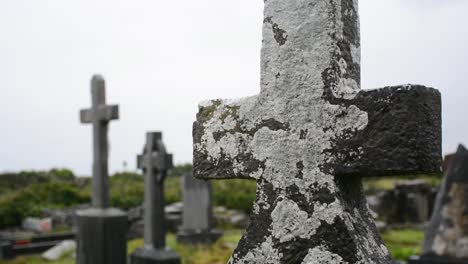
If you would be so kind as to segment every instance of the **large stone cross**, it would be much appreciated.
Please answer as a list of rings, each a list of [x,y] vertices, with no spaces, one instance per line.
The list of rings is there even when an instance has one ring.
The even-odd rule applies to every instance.
[[[138,168],[142,169],[145,175],[144,220],[144,243],[146,248],[164,249],[166,245],[165,235],[166,235],[164,207],[164,180],[167,174],[167,170],[173,168],[172,155],[167,153],[164,145],[162,141],[162,133],[158,132],[149,132],[146,136],[146,141],[142,156],[138,154],[137,161]]]
[[[193,131],[194,143],[194,174],[196,178],[215,179],[244,178],[257,180],[257,195],[249,226],[231,258],[230,263],[390,263],[391,259],[379,236],[362,192],[361,176],[398,175],[414,172],[439,172],[441,147],[440,93],[435,89],[412,85],[399,86],[367,91],[360,90],[360,44],[357,0],[266,0],[265,5],[263,27],[263,43],[261,55],[261,90],[259,95],[235,100],[214,100],[201,103]]]
[[[92,203],[95,208],[105,208],[109,207],[109,196],[108,161],[108,124],[111,120],[115,120],[119,118],[119,110],[117,105],[106,105],[105,92],[105,82],[103,77],[99,75],[94,75],[91,81],[92,107],[89,109],[80,110],[80,115],[81,123],[92,123],[93,127],[93,168],[92,191]]]

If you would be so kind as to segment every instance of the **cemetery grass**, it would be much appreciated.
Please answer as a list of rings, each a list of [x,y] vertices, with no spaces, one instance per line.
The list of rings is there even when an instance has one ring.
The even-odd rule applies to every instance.
[[[192,246],[177,244],[175,234],[168,234],[167,239],[167,245],[181,255],[183,261],[182,264],[226,264],[243,232],[242,230],[229,230],[224,233],[224,236],[213,245],[205,246]],[[9,261],[4,261],[0,260],[0,264],[70,264],[75,263],[73,257],[73,251],[56,261],[45,261],[39,256],[21,256]],[[143,245],[143,239],[137,239],[135,240],[129,241],[127,250],[129,254],[139,247]]]
[[[183,258],[183,264],[223,264],[227,262],[242,234],[243,230],[232,229],[224,231],[224,236],[214,244],[210,246],[189,246],[176,243],[176,239],[174,234],[168,234],[167,239],[168,246],[175,250]],[[382,237],[391,253],[394,258],[400,260],[407,260],[409,256],[416,255],[420,253],[423,236],[423,232],[415,229],[396,229],[383,232]],[[52,262],[42,260],[40,256],[22,256],[10,261],[0,261],[0,264],[70,264],[74,263],[71,252],[59,260]],[[143,239],[137,239],[128,242],[128,252],[129,254],[139,247],[143,245]]]

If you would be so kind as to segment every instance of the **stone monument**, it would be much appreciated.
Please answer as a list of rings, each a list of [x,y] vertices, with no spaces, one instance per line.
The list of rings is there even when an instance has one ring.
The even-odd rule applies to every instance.
[[[93,127],[93,157],[92,202],[93,208],[79,211],[76,213],[77,221],[77,264],[122,264],[126,263],[127,235],[127,214],[119,209],[109,208],[109,187],[108,164],[108,125],[110,121],[118,119],[118,105],[106,105],[105,94],[105,82],[102,76],[94,75],[91,81],[92,107],[89,109],[81,110],[80,115],[82,123],[91,123]]]
[[[455,264],[468,263],[468,152],[463,146],[459,146],[458,150],[452,159],[446,170],[444,179],[436,199],[435,207],[430,224],[426,232],[421,258],[414,257],[409,260],[409,264]]]
[[[183,201],[184,205],[183,212],[183,224],[177,235],[177,241],[181,243],[192,244],[209,244],[214,242],[223,234],[219,231],[215,229],[214,230],[212,200],[212,189],[211,182],[194,178],[191,172],[184,175],[182,182],[183,188]]]
[[[363,195],[361,180],[362,176],[399,175],[417,172],[440,172],[441,154],[441,99],[438,90],[417,85],[405,85],[366,91],[360,90],[360,44],[357,0],[326,1],[322,0],[266,0],[265,4],[263,26],[263,43],[261,55],[261,90],[259,95],[235,100],[212,100],[201,103],[193,129],[194,145],[194,176],[203,179],[243,178],[257,180],[257,191],[250,224],[230,259],[230,263],[393,263],[388,251],[382,242]]]
[[[164,145],[162,141],[162,133],[158,132],[149,132],[146,136],[146,143],[142,155],[138,155],[137,160],[138,168],[143,170],[145,179],[144,216],[144,246],[134,251],[131,256],[131,264],[180,264],[181,260],[177,253],[166,247],[166,232],[164,208],[164,181],[168,170],[172,168],[172,155],[167,153]]]

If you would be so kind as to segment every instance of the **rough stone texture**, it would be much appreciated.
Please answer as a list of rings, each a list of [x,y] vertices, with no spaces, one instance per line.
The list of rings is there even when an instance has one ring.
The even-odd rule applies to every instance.
[[[208,179],[241,178],[257,180],[257,195],[250,225],[232,256],[230,263],[390,263],[391,259],[379,236],[374,223],[368,211],[360,180],[361,175],[405,174],[411,172],[434,172],[439,170],[441,159],[440,95],[437,90],[413,85],[400,86],[360,92],[360,44],[357,0],[266,0],[261,65],[261,95],[235,100],[214,100],[201,103],[193,131],[194,143],[194,177]]]
[[[77,264],[125,264],[127,259],[126,255],[127,249],[127,215],[119,209],[98,209],[94,208],[92,209],[82,210],[77,213]]]
[[[144,217],[144,247],[137,249],[131,256],[131,263],[164,263],[173,264],[180,263],[180,257],[174,252],[166,248],[166,233],[164,205],[164,180],[167,174],[167,170],[173,168],[172,155],[167,153],[162,140],[162,132],[148,132],[146,135],[146,141],[143,154],[138,156],[137,161],[138,167],[143,170],[145,179]]]
[[[214,229],[213,219],[212,194],[212,189],[211,182],[194,178],[192,173],[187,173],[183,178],[182,182],[183,188],[183,201],[184,205],[183,210],[183,224],[177,235],[177,241],[181,243],[198,244],[213,243],[223,234],[219,231]]]
[[[422,253],[422,259],[437,257],[462,260],[466,263],[468,262],[468,203],[467,199],[468,195],[468,151],[461,145],[457,151],[445,173],[445,177],[438,195],[434,211],[430,225],[427,230]]]

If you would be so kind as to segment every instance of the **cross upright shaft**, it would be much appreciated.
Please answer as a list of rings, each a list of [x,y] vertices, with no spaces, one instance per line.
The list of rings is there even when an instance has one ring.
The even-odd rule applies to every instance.
[[[80,115],[81,123],[92,123],[93,129],[93,168],[92,191],[92,202],[94,207],[99,208],[108,208],[109,206],[108,152],[108,127],[109,121],[118,119],[119,117],[117,105],[106,105],[105,92],[105,82],[102,76],[96,75],[92,77],[91,84],[92,106],[90,109],[81,110]]]

